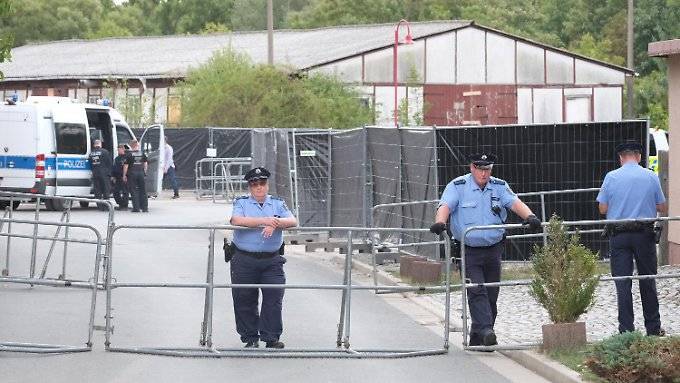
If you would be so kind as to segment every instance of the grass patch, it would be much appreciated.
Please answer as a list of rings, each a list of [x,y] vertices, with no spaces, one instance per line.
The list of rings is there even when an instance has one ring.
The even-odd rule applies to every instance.
[[[591,372],[584,364],[586,353],[589,347],[588,344],[577,348],[554,350],[544,354],[561,364],[580,374],[582,379],[589,382],[598,383],[606,383],[607,381],[600,378]]]

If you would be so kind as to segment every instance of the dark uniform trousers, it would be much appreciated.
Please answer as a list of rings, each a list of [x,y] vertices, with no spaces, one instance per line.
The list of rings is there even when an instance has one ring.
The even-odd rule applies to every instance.
[[[121,177],[116,177],[113,186],[113,193],[114,199],[120,207],[126,208],[128,207],[129,197],[127,187],[125,183]]]
[[[263,288],[261,310],[258,310],[259,293],[260,289],[254,288],[232,288],[232,294],[234,307],[236,327],[243,343],[260,340],[267,342],[278,341],[283,330],[282,315],[282,303],[285,289]],[[285,258],[277,253],[271,258],[258,258],[248,255],[237,249],[231,262],[231,282],[235,284],[285,284],[286,280],[283,266],[286,262]]]
[[[466,246],[465,251],[465,272],[467,280],[474,283],[496,282],[500,281],[501,269],[501,259],[504,249],[503,240],[495,245],[487,247],[472,247]],[[483,287],[474,287],[467,289],[467,299],[470,311],[472,321],[470,335],[471,339],[482,336],[493,328],[497,314],[497,301],[499,293],[499,287]]]
[[[110,194],[109,189],[109,170],[102,167],[104,166],[92,166],[92,177],[93,181],[94,195],[95,199],[108,199]]]
[[[653,230],[635,232],[626,232],[615,234],[610,238],[610,253],[611,259],[610,263],[612,276],[631,276],[633,272],[633,260],[638,270],[638,275],[653,275],[657,273],[657,266],[655,240]],[[645,326],[648,334],[658,334],[660,330],[660,321],[659,306],[655,279],[638,280],[643,310]],[[617,293],[619,332],[634,331],[634,319],[633,302],[631,290],[633,280],[615,280]]]
[[[145,187],[145,178],[143,170],[134,169],[134,164],[133,169],[128,172],[127,179],[129,191],[131,195],[133,210],[148,210],[148,199]]]

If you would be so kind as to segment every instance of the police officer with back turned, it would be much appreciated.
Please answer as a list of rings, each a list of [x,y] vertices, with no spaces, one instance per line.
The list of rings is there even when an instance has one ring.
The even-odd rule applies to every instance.
[[[523,219],[534,230],[539,230],[542,224],[525,203],[518,198],[505,181],[491,176],[493,166],[496,161],[496,156],[489,154],[475,154],[470,157],[470,173],[456,178],[447,185],[441,197],[434,223],[429,230],[437,235],[447,231],[447,222],[449,220],[454,239],[460,241],[466,229],[473,226],[503,224],[507,217],[506,209],[510,209]],[[465,238],[465,257],[466,264],[465,277],[472,283],[500,282],[501,270],[501,260],[504,250],[505,231],[501,229],[472,231]],[[496,335],[493,328],[497,314],[497,302],[499,287],[470,287],[466,293],[472,321],[469,342],[470,346],[491,346],[497,344]]]
[[[132,212],[140,212],[138,211],[148,212],[148,199],[145,187],[145,176],[147,172],[148,162],[146,155],[141,151],[138,140],[132,140],[130,143],[131,149],[123,166],[123,181],[127,183],[132,199],[133,208]]]
[[[282,255],[283,244],[282,229],[297,226],[297,221],[282,199],[269,195],[268,180],[270,172],[261,166],[248,171],[244,177],[249,186],[249,195],[235,199],[230,224],[237,226],[243,226],[249,229],[234,230],[233,243],[233,257],[231,261],[231,282],[235,284],[285,284],[285,276],[283,266],[286,260]],[[268,288],[233,288],[232,293],[237,331],[246,348],[258,348],[260,339],[265,342],[267,348],[284,349],[284,343],[279,340],[283,330],[282,315],[282,304],[284,289]],[[261,310],[258,310],[259,290],[262,290],[262,299]]]
[[[109,200],[109,180],[112,164],[111,154],[106,149],[102,148],[101,140],[97,139],[93,141],[93,148],[90,153],[89,158],[91,166],[94,192],[95,199],[100,199]],[[107,210],[106,205],[98,204],[98,210]]]
[[[114,163],[111,172],[111,177],[113,184],[113,192],[114,200],[117,202],[118,206],[115,210],[128,210],[129,195],[126,184],[123,180],[123,169],[127,156],[126,149],[124,144],[119,144],[117,150],[117,156],[114,160]]]
[[[658,212],[665,213],[666,209],[665,198],[661,189],[659,178],[655,173],[639,165],[643,148],[639,142],[626,142],[617,146],[616,151],[621,167],[606,174],[597,198],[600,214],[606,214],[607,219],[617,220],[622,219],[655,218]],[[657,264],[654,227],[653,223],[632,222],[607,226],[610,248],[610,264],[612,276],[631,276],[633,272],[634,261],[639,275],[655,275],[657,271]],[[639,286],[647,335],[664,335],[664,331],[661,327],[656,283],[654,279],[639,280]],[[617,297],[619,332],[634,331],[634,322],[633,303],[631,290],[632,280],[615,280]]]

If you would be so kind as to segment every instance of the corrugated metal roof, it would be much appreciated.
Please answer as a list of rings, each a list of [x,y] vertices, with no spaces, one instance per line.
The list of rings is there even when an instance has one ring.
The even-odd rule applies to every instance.
[[[257,63],[267,62],[267,31],[225,33],[223,34],[112,38],[93,40],[68,40],[26,45],[12,49],[11,61],[0,64],[0,69],[5,75],[4,81],[67,79],[146,78],[183,78],[190,68],[195,68],[208,61],[216,51],[229,47],[247,54]],[[294,70],[306,69],[393,45],[395,23],[386,24],[345,26],[303,30],[278,30],[274,32],[274,58],[276,63],[289,66]],[[410,22],[411,35],[416,39],[474,25],[471,21],[454,20],[450,21]],[[601,65],[615,67],[610,64],[588,59]],[[626,71],[626,68],[614,67],[620,70]],[[539,46],[550,47],[536,42]],[[405,34],[403,27],[399,33]]]
[[[0,70],[5,74],[5,81],[20,80],[86,78],[135,78],[139,77],[162,78],[182,77],[191,68],[206,62],[217,50],[232,46],[235,50],[248,54],[254,61],[263,63],[267,61],[267,31],[239,32],[223,34],[117,38],[93,40],[69,40],[27,45],[12,49],[12,61],[0,64]],[[394,39],[394,24],[347,26],[306,30],[279,30],[274,33],[274,58],[276,63],[290,66],[295,69],[301,69],[392,44]],[[469,21],[419,22],[410,24],[413,37],[417,38],[467,26]],[[400,32],[405,34],[404,28]]]

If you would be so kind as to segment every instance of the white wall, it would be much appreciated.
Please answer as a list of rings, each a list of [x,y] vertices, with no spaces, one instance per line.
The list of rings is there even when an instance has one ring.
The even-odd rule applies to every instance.
[[[543,88],[539,89],[533,89],[533,123],[557,123],[563,121],[562,110],[562,89],[547,88]]]
[[[486,82],[492,84],[515,84],[515,40],[492,33],[486,33],[487,42],[486,47],[487,56],[486,61]]]
[[[465,28],[457,32],[456,61],[456,83],[461,84],[481,84],[485,83],[485,32],[474,28]]]
[[[517,84],[545,84],[545,79],[544,54],[544,49],[528,44],[517,41]]]
[[[572,57],[562,54],[546,50],[546,75],[548,84],[574,84],[574,60]]]
[[[529,124],[533,122],[533,109],[532,88],[517,88],[517,110],[518,124]]]
[[[456,44],[456,33],[453,32],[433,37],[427,39],[426,46],[426,75],[425,82],[432,84],[455,84],[455,66]]]
[[[623,106],[622,101],[622,87],[596,87],[594,90],[593,103],[594,101],[594,121],[617,121],[622,119],[622,110]]]

